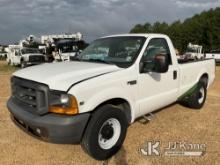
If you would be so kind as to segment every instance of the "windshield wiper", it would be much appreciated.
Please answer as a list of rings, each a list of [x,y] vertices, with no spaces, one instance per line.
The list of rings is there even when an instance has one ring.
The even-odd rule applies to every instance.
[[[89,59],[87,60],[82,60],[85,61],[91,62],[89,61],[94,62],[95,62],[107,64],[115,65],[115,64],[108,61],[103,60],[99,59]]]
[[[113,65],[117,65],[111,62],[99,59],[83,59],[79,58],[75,58],[70,61],[74,61],[87,62],[94,62],[108,64]]]

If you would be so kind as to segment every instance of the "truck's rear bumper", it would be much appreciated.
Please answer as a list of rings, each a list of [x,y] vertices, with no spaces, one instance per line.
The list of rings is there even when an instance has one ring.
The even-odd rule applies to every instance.
[[[11,114],[12,119],[16,125],[18,125],[23,130],[28,133],[34,136],[43,140],[55,143],[61,143],[65,144],[74,143],[78,143],[80,142],[89,119],[90,115],[89,113],[81,114],[73,116],[68,116],[49,113],[49,114],[42,116],[36,115],[24,110],[13,102],[10,98],[7,103],[7,106]]]

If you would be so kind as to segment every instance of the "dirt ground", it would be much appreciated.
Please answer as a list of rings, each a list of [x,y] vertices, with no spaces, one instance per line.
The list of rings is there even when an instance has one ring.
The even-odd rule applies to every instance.
[[[216,79],[213,85],[210,87],[205,105],[200,111],[186,108],[178,104],[175,104],[164,109],[155,114],[155,118],[150,122],[146,124],[143,124],[137,121],[128,128],[128,132],[122,149],[114,156],[108,160],[104,161],[97,161],[85,154],[79,145],[64,145],[47,143],[34,138],[25,133],[13,124],[9,117],[9,113],[6,107],[6,102],[10,95],[10,78],[12,70],[8,69],[0,70],[0,151],[0,165],[12,165],[16,164],[29,165],[60,165],[81,164],[85,165],[90,164],[116,164],[124,165],[128,164],[147,165],[151,165],[166,164],[170,165],[175,164],[206,164],[215,165],[220,164],[220,67],[216,67]],[[206,153],[200,157],[189,157],[177,156],[171,157],[162,155],[160,156],[142,156],[138,149],[147,141],[157,140],[161,142],[162,146],[168,144],[169,141],[196,143],[206,144]],[[4,62],[0,62],[0,67],[7,64]]]

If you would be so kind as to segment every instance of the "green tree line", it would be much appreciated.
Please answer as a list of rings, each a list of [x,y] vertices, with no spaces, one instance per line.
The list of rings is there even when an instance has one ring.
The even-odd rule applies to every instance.
[[[182,22],[179,20],[169,24],[165,22],[156,22],[152,24],[151,23],[139,24],[135,25],[131,30],[130,33],[158,33],[167,34],[172,40],[174,44],[175,48],[176,48],[181,52],[183,53],[190,42],[194,44],[198,44],[203,46],[205,52],[208,52],[212,50],[220,49],[220,7],[219,7],[215,9],[210,9],[209,11],[205,11],[199,14],[194,15],[194,16],[183,21]]]

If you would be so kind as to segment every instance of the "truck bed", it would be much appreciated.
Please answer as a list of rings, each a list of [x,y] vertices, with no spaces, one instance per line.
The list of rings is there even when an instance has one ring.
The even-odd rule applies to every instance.
[[[178,61],[180,65],[179,64],[180,76],[180,95],[181,95],[194,86],[199,80],[200,77],[201,79],[202,74],[207,74],[208,78],[208,86],[214,81],[215,75],[215,60],[211,58],[209,59],[198,60],[182,61]]]
[[[208,58],[204,59],[197,60],[189,59],[185,60],[187,59],[178,59],[178,63],[181,64],[193,63],[198,62],[209,60],[214,59],[212,58]]]

